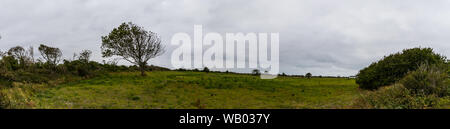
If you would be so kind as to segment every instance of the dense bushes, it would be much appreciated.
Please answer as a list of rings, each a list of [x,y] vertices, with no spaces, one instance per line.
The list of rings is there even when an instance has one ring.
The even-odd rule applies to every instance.
[[[430,95],[434,94],[440,97],[448,95],[449,83],[447,80],[448,76],[447,71],[447,66],[441,65],[429,65],[423,64],[425,65],[422,65],[415,71],[410,72],[407,76],[400,81],[401,84],[412,92],[416,94],[421,94]]]
[[[439,102],[440,98],[434,95],[415,94],[408,89],[399,84],[394,86],[381,88],[380,90],[369,93],[363,96],[356,101],[355,106],[356,108],[377,109],[423,109],[436,108],[439,106]]]
[[[450,87],[447,70],[448,70],[448,65],[433,65],[423,64],[415,71],[410,72],[402,79],[398,83],[393,86],[387,87],[367,94],[363,96],[357,101],[356,105],[360,108],[370,108],[393,109],[418,109],[435,108],[439,108],[440,104],[443,100],[448,100],[449,90]]]
[[[11,86],[12,82],[35,83],[47,83],[48,81],[57,79],[62,77],[66,78],[75,77],[91,77],[108,72],[131,71],[137,71],[141,69],[136,66],[118,66],[116,61],[110,62],[104,62],[103,64],[93,61],[89,61],[92,52],[88,50],[82,51],[78,56],[74,56],[74,60],[64,60],[62,64],[58,64],[59,61],[62,55],[60,49],[42,45],[39,48],[42,58],[35,61],[32,52],[32,46],[28,51],[19,46],[11,48],[7,53],[0,52],[0,87]],[[169,69],[151,65],[153,66],[146,66],[145,71],[160,71],[169,70]]]
[[[431,65],[438,64],[442,64],[446,62],[446,58],[440,55],[433,52],[433,49],[429,48],[414,48],[412,49],[407,49],[402,51],[402,52],[390,55],[377,62],[373,63],[368,67],[360,71],[357,77],[356,81],[360,86],[360,88],[365,89],[374,90],[379,88],[383,86],[388,86],[398,81],[404,77],[409,71],[415,71],[422,64],[426,63]]]
[[[374,91],[362,96],[355,104],[358,108],[370,108],[393,109],[415,109],[438,108],[440,107],[442,102],[448,100],[450,93],[450,87],[449,76],[450,66],[446,58],[433,52],[432,48],[415,48],[404,50],[403,52],[390,55],[379,61],[360,71],[356,81],[362,89],[368,89],[372,90],[377,89],[383,86],[388,86],[394,84],[394,86],[387,87],[376,91]]]
[[[94,75],[99,72],[103,71],[101,64],[91,61],[90,62],[81,60],[76,60],[72,61],[64,60],[64,65],[63,63],[64,70],[71,73],[71,74],[80,76],[85,77],[92,75]]]

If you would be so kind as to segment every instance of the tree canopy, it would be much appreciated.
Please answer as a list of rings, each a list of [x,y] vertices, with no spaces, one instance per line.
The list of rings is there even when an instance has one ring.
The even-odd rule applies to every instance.
[[[54,66],[60,62],[61,61],[62,53],[60,49],[58,48],[51,47],[41,44],[38,49],[42,57],[46,62],[47,63]]]
[[[155,33],[150,31],[146,31],[143,27],[140,27],[130,22],[121,24],[118,28],[114,28],[107,36],[102,36],[102,44],[101,48],[103,57],[119,56],[131,63],[135,64],[135,65],[140,67],[142,75],[145,75],[144,71],[148,61],[149,60],[158,56],[164,53],[164,48],[162,44],[161,45],[161,40],[159,36]]]

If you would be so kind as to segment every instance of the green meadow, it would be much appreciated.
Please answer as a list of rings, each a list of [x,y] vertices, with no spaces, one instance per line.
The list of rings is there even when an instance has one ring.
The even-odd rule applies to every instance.
[[[340,78],[314,78],[310,79],[291,77],[281,77],[271,80],[262,80],[258,76],[224,73],[185,72],[169,71],[162,71],[160,72],[147,72],[148,75],[143,77],[137,72],[132,72],[112,73],[84,80],[82,79],[52,86],[34,86],[33,92],[18,88],[8,89],[17,94],[10,97],[17,97],[11,100],[21,100],[26,102],[15,102],[16,108],[61,109],[138,109],[306,109],[334,109],[351,108],[353,103],[361,94],[354,79]]]

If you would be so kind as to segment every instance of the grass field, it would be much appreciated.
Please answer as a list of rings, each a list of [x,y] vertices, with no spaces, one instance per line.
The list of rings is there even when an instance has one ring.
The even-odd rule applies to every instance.
[[[138,73],[113,73],[104,76],[53,86],[32,94],[29,98],[29,108],[63,108],[88,109],[92,108],[109,109],[179,109],[265,109],[299,109],[308,108],[317,109],[330,108],[335,109],[346,108],[350,108],[353,102],[360,94],[358,87],[353,79],[337,78],[317,78],[307,79],[303,78],[283,77],[272,80],[262,80],[257,76],[220,73],[184,72],[167,71],[163,72],[149,72],[147,77],[140,77]]]

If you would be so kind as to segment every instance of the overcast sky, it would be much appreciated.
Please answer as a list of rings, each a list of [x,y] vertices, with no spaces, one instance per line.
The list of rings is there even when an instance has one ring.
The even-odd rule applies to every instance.
[[[61,48],[65,58],[71,58],[73,54],[87,48],[94,51],[93,60],[102,61],[100,50],[101,41],[100,37],[106,35],[121,23],[131,21],[161,35],[163,43],[166,44],[167,52],[149,63],[167,67],[171,67],[170,59],[171,53],[177,46],[170,46],[170,39],[175,33],[182,32],[192,33],[194,24],[203,25],[205,32],[231,33],[244,32],[280,32],[280,71],[290,74],[304,74],[311,71],[314,75],[338,75],[342,76],[355,75],[361,69],[388,54],[400,51],[405,48],[420,47],[432,47],[437,52],[446,56],[450,55],[450,0],[435,0],[431,1],[421,0],[280,0],[118,0],[0,0],[0,50],[4,51],[11,47],[19,45],[26,47],[32,46],[36,48],[42,43]]]

